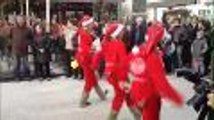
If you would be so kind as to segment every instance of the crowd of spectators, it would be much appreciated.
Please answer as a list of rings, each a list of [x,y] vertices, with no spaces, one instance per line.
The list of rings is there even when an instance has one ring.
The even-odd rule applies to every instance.
[[[64,73],[67,77],[82,78],[83,76],[80,68],[72,70],[71,63],[74,59],[76,49],[78,45],[78,40],[77,33],[79,25],[79,20],[76,18],[69,18],[62,20],[52,19],[50,33],[45,33],[45,24],[44,20],[38,18],[29,22],[25,21],[28,20],[23,16],[16,16],[15,22],[13,23],[6,19],[0,19],[0,60],[6,60],[11,71],[19,79],[32,75],[38,77],[46,78],[51,76],[50,63],[55,62],[59,63],[63,67]],[[202,76],[207,75],[210,70],[210,64],[211,26],[210,22],[196,17],[191,17],[184,22],[180,19],[176,17],[164,24],[166,29],[165,37],[159,48],[163,49],[166,72],[170,74],[175,72],[176,69],[185,67],[190,68],[197,72]],[[123,22],[126,26],[126,33],[123,39],[129,51],[134,47],[132,46],[140,45],[146,42],[146,31],[150,23],[141,17],[136,17],[130,22]],[[98,23],[96,27],[96,35],[101,38],[105,31],[105,27],[111,20],[105,20]],[[29,55],[33,55],[33,62],[29,63]],[[102,69],[105,63],[101,63],[101,67],[100,71],[102,74]],[[33,71],[29,68],[33,65]]]

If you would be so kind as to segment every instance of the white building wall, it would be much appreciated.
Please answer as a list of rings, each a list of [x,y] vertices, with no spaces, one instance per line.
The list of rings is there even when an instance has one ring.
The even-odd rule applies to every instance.
[[[151,8],[148,8],[146,13],[147,15],[147,21],[152,21],[156,19],[156,8],[149,7]]]
[[[213,3],[214,1],[212,0],[197,0],[198,5],[199,4],[202,4]]]
[[[195,2],[195,0],[147,0],[147,16],[148,20],[153,20],[155,19],[160,21],[163,15],[163,14],[167,7],[174,6],[182,5],[186,5],[191,4]]]
[[[191,9],[192,13],[196,15],[199,15],[199,8],[204,9],[211,9],[212,6],[206,7],[208,6],[194,5],[192,4],[196,2],[199,4],[206,4],[214,1],[214,0],[181,0],[147,0],[147,8],[146,13],[148,21],[149,20],[155,20],[153,19],[161,20],[163,14],[166,9],[170,6],[183,5],[182,7],[187,6],[187,9]],[[127,16],[132,15],[133,11],[133,8],[134,0],[125,0],[122,4],[123,12],[122,16],[126,15]],[[213,16],[213,11],[210,12],[212,13],[210,17]]]
[[[125,0],[125,1],[121,3],[122,11],[123,15],[128,16],[132,14],[132,10],[133,10],[132,6],[133,2],[132,0]]]

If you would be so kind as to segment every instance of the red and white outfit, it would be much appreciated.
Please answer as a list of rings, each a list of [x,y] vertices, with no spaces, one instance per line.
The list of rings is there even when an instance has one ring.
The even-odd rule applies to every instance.
[[[125,82],[127,80],[127,76],[126,71],[124,68],[125,66],[123,63],[127,56],[127,53],[125,45],[122,41],[123,40],[118,39],[117,37],[121,32],[124,28],[124,26],[120,24],[114,23],[107,25],[105,36],[102,41],[102,49],[99,53],[98,51],[96,58],[97,57],[94,63],[99,63],[96,61],[98,61],[103,57],[105,61],[105,74],[109,83],[111,84],[114,90],[115,95],[112,102],[112,110],[116,111],[114,112],[119,112],[121,108],[124,101],[126,102],[129,107],[133,107],[133,103],[130,97],[130,95],[126,94],[124,90],[121,88],[120,84],[121,82]]]
[[[86,26],[94,22],[92,18],[88,16],[84,16],[81,22],[82,27],[78,30],[78,43],[79,41],[78,49],[76,54],[76,58],[78,62],[83,70],[85,82],[84,91],[89,94],[93,87],[94,87],[98,84],[97,81],[95,74],[95,72],[92,66],[91,65],[93,56],[92,51],[92,45],[94,38],[94,36],[90,33],[89,33],[85,27]]]
[[[148,41],[137,50],[135,50],[128,56],[127,65],[128,63],[128,68],[131,73],[134,77],[131,88],[131,96],[132,96],[135,103],[140,107],[142,115],[142,120],[159,120],[160,118],[161,103],[161,99],[164,98],[168,99],[180,105],[182,104],[182,100],[181,96],[177,93],[175,89],[173,89],[169,83],[168,83],[165,72],[161,54],[160,53],[157,49],[157,45],[160,41],[162,38],[164,34],[164,29],[160,23],[153,23],[148,29],[147,33],[148,37]],[[143,102],[143,107],[142,105]]]

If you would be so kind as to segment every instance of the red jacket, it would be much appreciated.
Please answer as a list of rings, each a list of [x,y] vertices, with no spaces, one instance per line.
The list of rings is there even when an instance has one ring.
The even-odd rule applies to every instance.
[[[145,101],[145,102],[149,99],[153,97],[160,97],[168,99],[178,104],[182,104],[182,99],[180,95],[177,92],[169,83],[166,77],[164,66],[161,53],[157,49],[157,45],[163,37],[164,31],[163,27],[159,24],[155,24],[148,28],[147,34],[149,35],[147,43],[143,46],[140,47],[140,52],[136,55],[131,54],[128,58],[128,67],[127,67],[133,74],[135,78],[132,87],[132,91],[131,89],[132,94],[135,98],[136,102]]]
[[[78,35],[78,40],[79,44],[78,48],[78,52],[86,54],[90,53],[91,51],[93,39],[94,39],[92,35],[88,32],[82,28],[80,30],[79,28]]]
[[[78,61],[81,65],[90,64],[92,55],[91,53],[92,49],[93,36],[88,32],[82,28],[80,28],[77,34],[78,34],[78,48],[77,52],[76,57]]]
[[[126,80],[127,75],[126,74],[126,70],[123,68],[125,67],[124,62],[125,64],[124,60],[125,60],[127,56],[126,47],[125,49],[125,44],[120,40],[114,39],[116,40],[108,40],[104,39],[102,42],[102,50],[95,55],[93,63],[94,65],[92,66],[97,66],[97,65],[101,59],[104,59],[105,61],[105,74],[108,76],[113,74],[117,76],[118,78],[118,80]]]
[[[106,62],[105,73],[106,75],[110,75],[113,74],[117,76],[117,81],[108,81],[112,83],[116,82],[118,83],[120,81],[125,81],[127,79],[127,75],[125,69],[124,70],[125,66],[124,63],[123,65],[125,59],[127,55],[125,44],[120,40],[113,40],[115,41],[110,41],[106,43],[106,45],[103,50],[104,54],[104,58]]]
[[[178,104],[181,104],[182,102],[181,96],[177,93],[175,89],[170,85],[166,77],[165,71],[164,68],[164,64],[162,60],[160,52],[156,51],[150,52],[150,54],[149,55],[145,54],[146,49],[143,47],[139,50],[141,51],[139,54],[135,55],[131,54],[128,56],[128,60],[126,60],[130,63],[126,63],[129,65],[128,68],[133,75],[134,75],[134,79],[131,92],[136,102],[145,101],[149,100],[152,97],[157,96],[168,99]]]
[[[105,73],[108,74],[120,72],[118,70],[122,69],[123,65],[122,64],[123,61],[126,57],[126,51],[125,46],[123,42],[119,40],[113,40],[115,41],[110,41],[105,43],[103,50],[104,58],[106,62]]]

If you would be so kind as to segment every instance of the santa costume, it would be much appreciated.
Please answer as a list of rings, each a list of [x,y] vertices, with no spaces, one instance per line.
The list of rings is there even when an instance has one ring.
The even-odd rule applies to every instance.
[[[100,87],[97,81],[96,74],[95,76],[95,71],[91,65],[93,56],[92,45],[93,42],[95,38],[94,32],[93,27],[94,29],[94,19],[91,17],[86,15],[82,18],[81,22],[81,26],[78,31],[78,49],[76,54],[76,58],[78,62],[83,70],[84,77],[85,81],[84,89],[82,95],[80,106],[82,107],[86,107],[89,103],[88,101],[89,95],[92,89],[95,88],[95,90],[101,99],[101,100],[105,100],[106,98],[104,93]]]
[[[126,81],[127,79],[127,75],[125,69],[124,70],[125,65],[123,65],[125,58],[126,60],[127,54],[125,45],[121,39],[123,35],[124,27],[122,24],[114,23],[111,24],[108,24],[107,28],[106,26],[106,31],[102,41],[102,47],[101,51],[97,53],[96,60],[95,64],[103,57],[105,61],[105,70],[104,72],[108,81],[112,86],[114,90],[114,97],[112,102],[111,111],[109,115],[108,120],[116,120],[119,112],[122,107],[123,103],[126,102],[128,107],[129,107],[131,112],[134,114],[135,120],[140,120],[140,114],[137,114],[137,112],[135,108],[134,103],[131,99],[129,94],[127,94],[121,86],[120,84]]]
[[[127,65],[128,63],[128,68],[132,76],[133,81],[132,81],[130,93],[134,101],[139,108],[141,112],[142,118],[142,120],[160,120],[161,100],[163,98],[169,99],[179,105],[183,104],[182,103],[182,99],[181,97],[173,87],[168,83],[165,72],[164,68],[164,64],[162,60],[162,57],[160,52],[157,48],[158,43],[160,42],[164,34],[164,29],[161,23],[155,22],[148,28],[147,32],[148,38],[147,42],[143,45],[139,47],[134,47],[132,53],[128,56]]]

